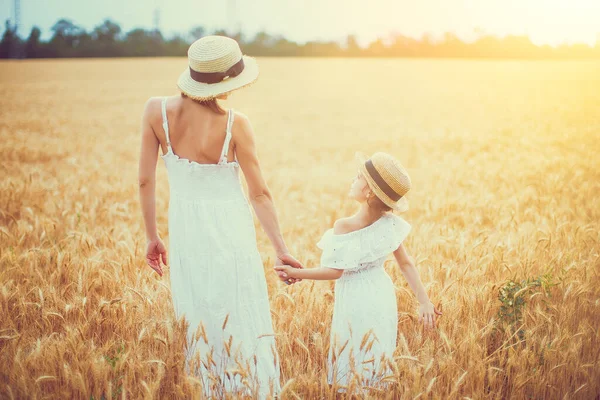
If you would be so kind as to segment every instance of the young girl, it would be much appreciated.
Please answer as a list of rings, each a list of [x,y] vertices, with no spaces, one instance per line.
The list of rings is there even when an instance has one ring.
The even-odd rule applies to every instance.
[[[295,281],[299,279],[336,280],[334,311],[331,332],[328,368],[328,383],[346,387],[354,377],[361,386],[376,386],[382,378],[390,373],[388,367],[396,347],[397,329],[397,302],[393,283],[384,268],[384,262],[392,252],[402,272],[420,303],[419,316],[427,328],[435,327],[436,314],[442,315],[429,300],[417,270],[402,244],[412,227],[406,221],[390,212],[394,210],[401,212],[409,208],[405,196],[412,184],[406,171],[398,161],[386,153],[376,153],[369,160],[360,153],[356,155],[359,163],[359,170],[348,195],[360,203],[360,208],[355,215],[336,221],[333,228],[328,230],[317,245],[323,250],[320,268],[298,269],[287,266],[274,267],[282,277]]]

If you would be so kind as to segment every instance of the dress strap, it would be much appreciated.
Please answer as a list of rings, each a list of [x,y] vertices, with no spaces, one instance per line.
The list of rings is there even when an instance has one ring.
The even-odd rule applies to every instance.
[[[233,125],[234,119],[234,113],[233,109],[229,109],[228,114],[228,120],[227,124],[226,135],[223,147],[219,161],[219,165],[227,162],[227,158],[229,147],[230,142],[232,135],[231,130]]]
[[[171,144],[170,139],[169,133],[169,129],[166,111],[166,107],[167,99],[166,97],[163,97],[162,102],[162,113],[163,127],[166,137],[166,142],[168,150],[172,152]]]

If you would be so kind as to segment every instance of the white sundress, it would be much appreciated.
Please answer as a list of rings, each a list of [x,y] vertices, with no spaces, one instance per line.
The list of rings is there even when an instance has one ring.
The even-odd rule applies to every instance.
[[[411,226],[402,218],[390,213],[383,216],[371,225],[353,232],[337,235],[333,233],[333,228],[327,231],[317,245],[322,249],[321,266],[344,270],[343,275],[335,282],[335,298],[328,361],[328,383],[346,387],[353,378],[361,386],[375,387],[382,383],[381,379],[390,373],[387,362],[392,361],[393,353],[396,347],[397,329],[397,302],[393,283],[384,268],[384,262],[392,252],[398,248],[411,230]]]
[[[260,398],[265,398],[269,393],[276,394],[280,391],[279,358],[276,350],[263,263],[257,248],[255,228],[251,209],[241,187],[238,161],[228,162],[227,157],[234,118],[233,110],[229,110],[225,141],[218,164],[202,164],[178,157],[171,148],[165,97],[162,102],[162,116],[168,151],[162,157],[167,168],[170,191],[168,216],[170,281],[173,305],[176,317],[184,315],[189,323],[187,334],[186,372],[196,375],[203,383],[205,396],[221,398],[225,392],[258,393]],[[198,349],[201,360],[200,366],[190,361]],[[200,324],[205,328],[198,341],[193,339]],[[251,373],[242,379],[240,368]]]

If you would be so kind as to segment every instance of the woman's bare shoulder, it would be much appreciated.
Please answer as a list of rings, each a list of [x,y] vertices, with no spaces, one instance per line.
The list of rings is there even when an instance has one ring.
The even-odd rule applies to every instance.
[[[249,119],[247,115],[237,110],[234,110],[235,121],[236,120],[241,120],[239,119],[249,122]]]
[[[157,119],[162,118],[161,113],[161,107],[162,97],[150,97],[146,102],[144,108],[143,114],[143,118],[151,122],[155,122]]]
[[[241,130],[251,130],[251,125],[250,120],[247,115],[243,113],[236,110],[234,110],[234,124],[233,126],[235,130],[236,126]]]
[[[234,122],[232,128],[232,132],[234,143],[244,143],[248,141],[254,141],[254,133],[249,118],[244,114],[235,110]]]

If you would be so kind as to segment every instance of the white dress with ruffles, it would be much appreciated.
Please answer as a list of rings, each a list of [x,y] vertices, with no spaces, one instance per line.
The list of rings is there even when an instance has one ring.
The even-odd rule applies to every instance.
[[[391,213],[385,215],[369,226],[353,232],[337,235],[330,228],[316,245],[323,250],[320,266],[344,270],[343,275],[335,282],[335,300],[328,361],[328,383],[346,386],[354,377],[361,386],[377,386],[385,375],[389,373],[387,362],[392,359],[396,347],[397,329],[397,305],[394,285],[384,268],[384,262],[392,252],[398,248],[411,230],[411,226],[403,219]]]
[[[239,165],[236,161],[228,162],[227,157],[234,118],[233,110],[229,110],[226,137],[218,164],[201,164],[177,156],[171,147],[166,109],[166,99],[162,100],[163,127],[166,135],[168,152],[162,156],[168,173],[170,190],[169,213],[169,259],[171,292],[176,317],[185,316],[189,324],[187,335],[186,371],[194,375],[203,383],[204,395],[213,398],[223,398],[227,393],[249,394],[248,389],[265,399],[269,393],[278,393],[280,389],[279,361],[276,349],[263,263],[257,247],[255,228],[251,210],[240,184]],[[192,365],[192,356],[198,349],[201,363]]]

